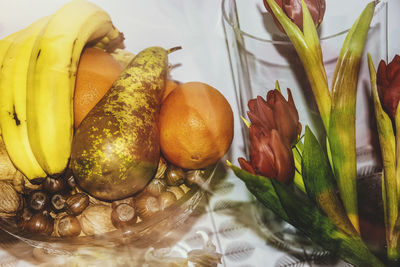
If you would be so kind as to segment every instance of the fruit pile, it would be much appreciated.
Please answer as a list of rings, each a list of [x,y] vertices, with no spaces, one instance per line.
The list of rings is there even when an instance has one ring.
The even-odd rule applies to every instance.
[[[135,55],[123,49],[123,36],[112,23],[108,14],[97,6],[85,0],[72,0],[50,16],[41,19],[26,28],[0,40],[0,125],[2,137],[0,144],[0,219],[7,220],[19,227],[19,231],[63,237],[71,237],[104,233],[117,229],[124,229],[147,219],[158,212],[167,211],[169,207],[206,178],[205,170],[216,163],[228,150],[233,138],[233,115],[230,105],[218,90],[202,82],[190,82],[182,83],[169,78],[168,55],[181,47],[166,50],[160,47],[149,47]]]

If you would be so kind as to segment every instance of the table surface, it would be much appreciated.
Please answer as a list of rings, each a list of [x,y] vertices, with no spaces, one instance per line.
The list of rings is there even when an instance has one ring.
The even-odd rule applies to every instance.
[[[135,53],[148,46],[160,45],[164,47],[183,46],[182,52],[176,53],[170,57],[172,61],[181,62],[184,67],[174,69],[172,74],[175,79],[182,81],[203,81],[219,89],[229,101],[234,111],[235,119],[235,135],[232,146],[225,158],[237,164],[237,157],[244,155],[240,127],[241,122],[238,116],[228,55],[222,25],[220,6],[222,1],[208,0],[173,0],[165,1],[159,0],[135,1],[121,0],[92,0],[111,14],[114,23],[120,31],[124,32],[126,49]],[[184,228],[177,232],[182,238],[170,247],[171,255],[184,258],[188,251],[204,247],[204,235],[216,246],[216,251],[222,255],[220,266],[286,266],[291,263],[307,265],[307,258],[299,256],[295,257],[287,254],[265,241],[265,233],[254,217],[256,205],[242,182],[227,169],[222,161],[218,169],[217,177],[218,182],[202,203],[200,211],[189,220]],[[38,0],[34,1],[22,0],[0,0],[0,39],[38,19],[53,12],[67,1]],[[74,262],[77,256],[49,255],[22,242],[0,231],[0,266],[53,266],[57,264],[63,265]],[[400,39],[393,26],[399,23],[394,10],[400,10],[400,0],[389,0],[389,41],[388,48],[389,60],[400,50]],[[112,266],[110,259],[98,258],[89,251],[81,251],[92,266],[103,265]],[[334,262],[339,267],[345,263]]]

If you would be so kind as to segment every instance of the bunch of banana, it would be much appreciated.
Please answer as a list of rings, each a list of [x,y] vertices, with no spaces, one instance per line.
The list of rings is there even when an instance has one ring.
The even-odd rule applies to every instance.
[[[16,167],[30,180],[59,175],[65,170],[70,156],[73,133],[73,99],[77,67],[83,48],[87,45],[94,45],[98,44],[103,47],[110,43],[114,48],[116,42],[122,42],[121,33],[113,26],[110,16],[103,10],[94,4],[84,0],[73,0],[63,6],[52,15],[41,19],[24,29],[11,35],[0,41],[0,126],[4,142],[9,156]]]

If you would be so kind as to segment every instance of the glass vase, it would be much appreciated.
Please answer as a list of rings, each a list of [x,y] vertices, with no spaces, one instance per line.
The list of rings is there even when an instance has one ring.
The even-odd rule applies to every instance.
[[[303,126],[308,125],[322,139],[324,130],[313,94],[304,69],[295,49],[286,35],[278,30],[271,15],[265,8],[262,0],[222,0],[222,7],[223,23],[235,90],[239,115],[248,120],[248,101],[259,96],[265,98],[268,91],[274,89],[278,81],[283,95],[287,96],[286,88],[290,88],[298,111],[300,121]],[[380,166],[380,158],[371,97],[370,80],[367,58],[367,52],[371,55],[376,67],[381,59],[387,61],[387,1],[380,1],[375,8],[375,12],[370,27],[361,61],[357,90],[356,127],[357,169],[362,170],[369,169],[373,170]],[[338,56],[343,43],[349,30],[368,2],[360,0],[349,1],[343,0],[326,1],[326,10],[324,18],[318,30],[323,56],[323,61],[330,88]],[[319,249],[305,241],[295,229],[277,218],[268,210],[256,204],[254,215],[261,228],[268,233],[271,242],[277,244],[294,253],[303,253],[304,249]],[[249,158],[249,140],[247,127],[244,123],[240,126],[242,131],[244,147],[242,154],[237,156]]]

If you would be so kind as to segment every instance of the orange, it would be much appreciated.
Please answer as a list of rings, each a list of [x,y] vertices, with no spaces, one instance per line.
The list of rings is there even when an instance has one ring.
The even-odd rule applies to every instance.
[[[123,69],[120,63],[109,54],[103,50],[98,48],[86,48],[82,54],[78,65],[74,97],[74,125],[76,129],[88,113],[99,101],[111,87],[113,83],[120,75]]]
[[[171,91],[175,89],[178,85],[178,83],[172,80],[167,80],[165,86],[165,88],[163,94],[162,101],[164,101],[167,96],[168,96]]]
[[[232,143],[233,135],[233,113],[230,105],[224,96],[216,89],[204,83],[198,82],[190,82],[181,84],[170,93],[161,106],[159,122],[160,134],[160,143],[162,152],[168,161],[176,165],[186,169],[198,169],[206,167],[218,161],[227,151]]]

